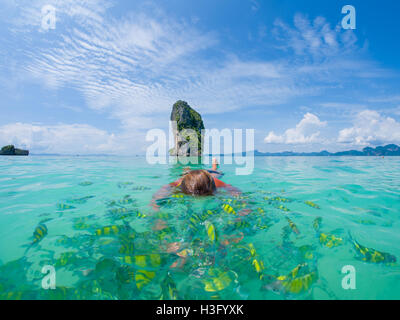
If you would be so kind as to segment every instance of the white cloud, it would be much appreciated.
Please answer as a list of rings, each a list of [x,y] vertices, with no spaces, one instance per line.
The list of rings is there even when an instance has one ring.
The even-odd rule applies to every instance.
[[[277,135],[272,130],[264,140],[267,143],[299,144],[314,143],[321,142],[321,139],[319,138],[320,132],[315,129],[326,126],[326,122],[321,121],[316,115],[310,113],[306,113],[301,121],[297,124],[295,128],[288,129],[281,135]]]
[[[339,132],[338,141],[340,143],[345,143],[357,145],[380,145],[386,143],[396,143],[400,142],[400,123],[390,117],[383,116],[376,111],[370,110],[365,110],[358,113],[353,122],[353,126],[349,128],[345,128]]]
[[[62,124],[47,126],[37,124],[15,123],[0,126],[0,145],[14,144],[16,147],[27,148],[36,153],[44,152],[45,153],[51,153],[72,154],[77,153],[81,154],[106,153],[113,153],[126,151],[121,145],[119,139],[115,134],[104,131],[88,125],[80,124]]]

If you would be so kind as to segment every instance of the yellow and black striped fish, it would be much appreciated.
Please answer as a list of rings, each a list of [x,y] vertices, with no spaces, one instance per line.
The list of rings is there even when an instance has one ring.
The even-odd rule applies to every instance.
[[[119,282],[126,284],[128,284],[135,280],[135,276],[134,269],[130,266],[126,265],[123,265],[118,268],[116,272],[116,277]]]
[[[138,270],[135,275],[135,279],[137,288],[140,290],[146,285],[152,281],[156,274],[152,271],[142,270]]]
[[[48,231],[47,226],[44,224],[39,224],[35,229],[33,233],[33,239],[34,237],[32,244],[34,244],[38,243],[47,235]]]
[[[156,268],[160,266],[162,261],[161,256],[158,254],[147,254],[145,255],[127,255],[122,258],[123,263],[129,264],[129,265],[133,264],[137,266],[137,267],[149,269]]]
[[[57,209],[60,210],[66,210],[75,209],[75,207],[73,206],[62,203],[58,203],[57,205]]]
[[[178,198],[179,199],[184,198],[184,195],[180,194],[174,194],[170,196],[173,198]]]
[[[85,197],[73,199],[67,201],[67,202],[75,204],[83,204],[85,203],[90,199],[94,198],[96,196],[85,196]]]
[[[232,228],[237,229],[244,229],[252,227],[250,226],[252,225],[248,222],[242,219],[237,219],[239,220],[231,221],[228,223]]]
[[[55,266],[58,267],[64,267],[69,264],[71,264],[77,261],[78,259],[76,255],[76,252],[70,251],[69,252],[65,252],[61,253],[59,258],[56,261]]]
[[[120,238],[121,246],[119,250],[119,253],[126,255],[132,255],[134,252],[134,240],[133,242],[134,237],[126,236]]]
[[[120,233],[123,227],[115,225],[111,225],[109,226],[103,227],[96,230],[95,233],[96,236],[105,236],[116,235]]]
[[[177,300],[178,298],[178,293],[175,282],[174,281],[169,273],[168,273],[161,285],[162,287],[162,295],[161,299],[164,300]]]
[[[11,292],[0,293],[0,300],[22,300],[23,298],[24,292],[20,291],[9,291]]]
[[[315,231],[319,231],[322,221],[322,218],[320,217],[318,217],[314,219],[313,223],[313,227]]]
[[[325,233],[320,233],[319,238],[321,244],[329,248],[335,247],[343,244],[343,239],[339,237],[337,237],[333,234]]]
[[[282,205],[280,205],[276,207],[279,208],[277,209],[284,211],[284,212],[288,212],[291,210],[286,207]]]
[[[87,218],[83,217],[82,218],[78,218],[74,220],[73,228],[76,230],[84,230],[90,228],[90,225],[86,223],[88,220]]]
[[[221,291],[228,287],[233,281],[236,282],[237,275],[232,271],[225,271],[221,269],[217,268],[212,268],[208,270],[206,277],[207,278],[203,280],[204,286],[204,290],[208,292],[216,292]]]
[[[144,191],[151,190],[151,188],[146,186],[135,186],[137,187],[133,187],[132,190],[137,191]]]
[[[217,241],[217,232],[215,226],[211,223],[207,221],[206,220],[205,225],[206,230],[209,240],[213,243]]]
[[[309,206],[316,209],[320,209],[320,207],[318,205],[311,201],[305,201],[304,203]]]
[[[360,244],[350,236],[350,238],[358,254],[361,258],[362,261],[374,263],[385,263],[392,264],[396,263],[397,259],[394,255],[376,250],[375,249],[366,247]]]
[[[275,197],[264,197],[264,201],[265,200],[272,202],[284,202],[288,203],[293,201],[290,199],[278,196]]]
[[[115,208],[108,210],[109,213],[114,215],[118,214],[131,213],[133,212],[133,209],[129,209],[124,207],[118,207],[120,208]]]
[[[291,229],[294,233],[298,235],[299,233],[300,235],[300,232],[296,225],[291,219],[287,218],[287,220]]]
[[[281,283],[286,292],[294,293],[296,294],[305,291],[309,290],[312,284],[317,280],[318,276],[315,271],[299,274],[299,271],[305,268],[308,271],[307,264],[303,264],[296,267],[286,276],[281,276],[277,278]]]
[[[244,246],[242,245],[238,246],[238,248],[241,248],[246,250],[251,255],[245,259],[249,260],[254,270],[257,274],[259,278],[259,279],[263,279],[264,275],[264,269],[265,269],[263,261],[260,259],[254,246],[252,243],[248,243],[250,244]]]
[[[197,214],[195,213],[190,216],[189,221],[189,228],[193,231],[199,230],[198,229],[200,224],[206,220],[207,220],[208,217],[214,215],[215,213],[214,211],[208,210],[202,214]]]
[[[227,204],[223,204],[222,207],[225,212],[231,214],[236,215],[236,212],[231,205]]]

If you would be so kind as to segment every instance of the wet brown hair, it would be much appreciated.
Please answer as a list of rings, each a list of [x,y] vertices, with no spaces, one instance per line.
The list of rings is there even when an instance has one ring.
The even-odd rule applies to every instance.
[[[194,170],[187,173],[183,178],[180,185],[182,192],[186,194],[197,195],[212,195],[216,189],[216,186],[213,178],[210,173],[205,170]]]

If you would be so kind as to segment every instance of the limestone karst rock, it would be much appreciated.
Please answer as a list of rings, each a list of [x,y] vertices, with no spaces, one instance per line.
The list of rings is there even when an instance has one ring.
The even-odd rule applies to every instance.
[[[0,151],[0,155],[15,156],[27,156],[29,155],[29,151],[20,149],[14,147],[14,145],[6,145],[8,146],[4,146]]]
[[[201,115],[189,106],[187,102],[179,100],[173,105],[170,120],[176,122],[176,126],[173,133],[174,135],[175,147],[169,151],[171,155],[180,156],[201,156],[202,150],[202,130],[204,130],[204,126]]]

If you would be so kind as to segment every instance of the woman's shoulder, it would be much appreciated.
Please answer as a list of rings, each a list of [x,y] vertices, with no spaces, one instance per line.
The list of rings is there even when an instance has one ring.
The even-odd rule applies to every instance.
[[[169,184],[171,187],[178,187],[181,183],[183,178],[181,178]]]
[[[225,187],[229,185],[225,183],[217,178],[214,177],[214,181],[217,188],[220,187]]]

